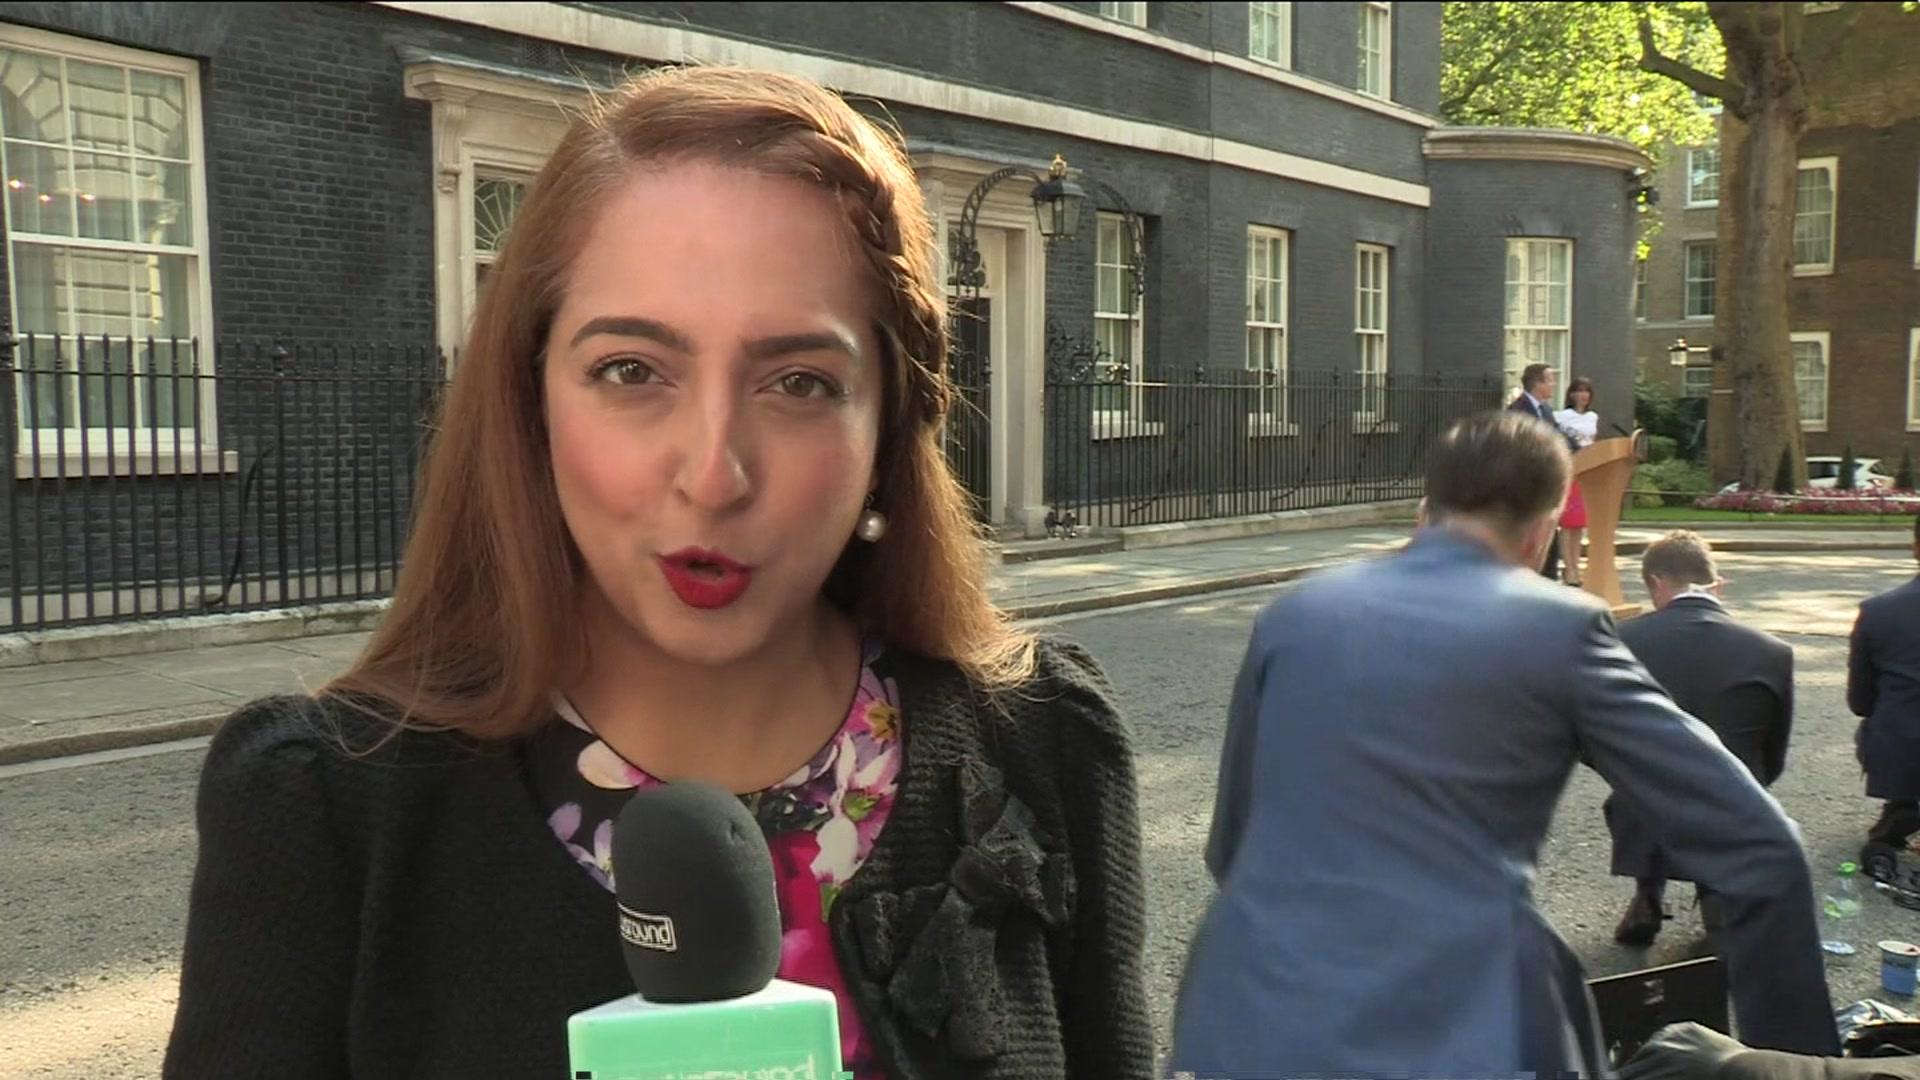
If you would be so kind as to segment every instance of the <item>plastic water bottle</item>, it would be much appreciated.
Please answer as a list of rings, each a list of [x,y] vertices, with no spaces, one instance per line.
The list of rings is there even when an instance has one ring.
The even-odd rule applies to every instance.
[[[1856,863],[1846,862],[1839,866],[1837,876],[1830,880],[1824,897],[1823,910],[1823,934],[1822,947],[1827,953],[1837,956],[1852,956],[1857,949],[1845,939],[1849,938],[1861,911]]]

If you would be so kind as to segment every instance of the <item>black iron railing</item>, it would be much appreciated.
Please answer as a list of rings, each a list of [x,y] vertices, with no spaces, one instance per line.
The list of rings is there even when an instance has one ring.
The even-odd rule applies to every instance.
[[[425,426],[444,383],[445,367],[435,349],[228,342],[217,347],[190,340],[25,335],[0,341],[0,427],[4,427],[5,503],[0,522],[0,632],[221,611],[241,611],[376,597],[390,592],[405,539]]]
[[[1426,451],[1450,422],[1475,412],[1500,407],[1502,387],[1496,378],[1298,372],[1289,378],[1240,368],[1194,368],[1159,381],[1102,381],[1098,364],[1086,369],[1094,378],[1050,382],[1046,388],[1047,490],[1053,525],[1098,529],[1198,520],[1417,497],[1422,493]]]

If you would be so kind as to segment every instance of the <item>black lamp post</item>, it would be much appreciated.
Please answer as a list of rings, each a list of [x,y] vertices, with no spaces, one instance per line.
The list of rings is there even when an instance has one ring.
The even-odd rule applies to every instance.
[[[1069,166],[1063,157],[1056,154],[1044,177],[1020,166],[1006,166],[984,177],[970,192],[962,208],[959,222],[949,237],[950,286],[964,298],[975,296],[986,282],[986,273],[977,244],[978,217],[987,197],[997,185],[1017,176],[1033,181],[1031,192],[1039,233],[1047,243],[1072,240],[1077,234],[1087,196],[1085,189],[1068,176]],[[1129,237],[1127,263],[1137,297],[1145,289],[1141,272],[1142,244],[1139,220],[1116,190],[1096,181],[1094,186],[1108,202],[1122,209]]]

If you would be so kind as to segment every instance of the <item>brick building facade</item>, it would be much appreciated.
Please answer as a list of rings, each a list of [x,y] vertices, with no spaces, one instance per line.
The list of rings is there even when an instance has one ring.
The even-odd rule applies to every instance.
[[[1062,154],[1094,202],[1072,241],[1042,242],[1025,183],[1001,183],[982,202],[976,239],[987,275],[974,328],[982,415],[965,471],[991,522],[1035,534],[1066,493],[1088,500],[1147,456],[1205,471],[1275,460],[1413,462],[1431,433],[1366,407],[1362,386],[1474,376],[1494,395],[1532,358],[1624,386],[1630,204],[1644,161],[1624,143],[1520,131],[1479,143],[1438,134],[1440,3],[450,4],[381,3],[196,4],[0,3],[0,131],[7,149],[7,305],[16,333],[198,340],[199,390],[169,400],[192,415],[169,421],[152,386],[189,367],[135,348],[121,358],[36,354],[38,363],[130,374],[121,423],[138,420],[125,445],[76,447],[86,386],[107,406],[117,393],[76,378],[64,400],[23,375],[10,399],[15,482],[0,529],[0,584],[110,582],[131,550],[147,551],[142,577],[219,578],[343,566],[366,523],[337,505],[364,457],[403,496],[440,358],[453,363],[492,255],[528,182],[590,91],[640,67],[683,60],[734,63],[811,75],[901,128],[946,242],[980,180],[1008,164],[1038,172]],[[1209,371],[1336,387],[1319,407],[1228,417],[1202,448],[1150,393],[1098,390],[1070,415],[1046,399],[1063,341],[1114,366],[1130,384],[1217,379]],[[1141,222],[1139,309],[1111,300],[1129,262],[1122,210]],[[272,513],[297,502],[313,519],[277,524]],[[248,509],[209,517],[193,507],[226,500]],[[303,378],[333,381],[296,398]],[[70,465],[54,486],[49,461]]]
[[[1789,300],[1801,413],[1808,455],[1839,455],[1850,445],[1858,456],[1881,458],[1889,475],[1905,451],[1920,453],[1920,19],[1894,5],[1854,4],[1851,24],[1835,20],[1834,5],[1811,5],[1804,61],[1812,115],[1800,142],[1800,188],[1796,219],[1796,262]],[[1732,388],[1724,365],[1697,351],[1686,369],[1671,366],[1667,352],[1677,337],[1696,349],[1713,345],[1714,252],[1719,199],[1717,153],[1713,147],[1671,150],[1658,178],[1664,226],[1651,247],[1636,325],[1635,354],[1642,375],[1687,396],[1711,396],[1708,417],[1710,471],[1718,483],[1737,476],[1740,459],[1732,415]]]

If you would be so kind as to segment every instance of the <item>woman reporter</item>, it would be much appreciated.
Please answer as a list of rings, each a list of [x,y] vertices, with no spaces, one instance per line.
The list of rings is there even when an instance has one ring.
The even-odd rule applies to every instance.
[[[766,832],[778,872],[784,940],[780,976],[831,988],[840,1000],[846,1067],[858,1077],[1148,1077],[1153,1063],[1142,981],[1143,902],[1132,746],[1104,678],[1085,653],[1014,628],[991,601],[978,531],[939,444],[949,404],[944,303],[928,211],[899,141],[811,82],[747,70],[691,68],[642,75],[574,124],[533,185],[491,274],[438,424],[392,609],[352,669],[311,698],[270,698],[239,711],[213,741],[201,783],[199,852],[168,1076],[555,1076],[565,1068],[565,1018],[631,990],[615,930],[609,824],[637,786],[700,779],[742,794]]]

